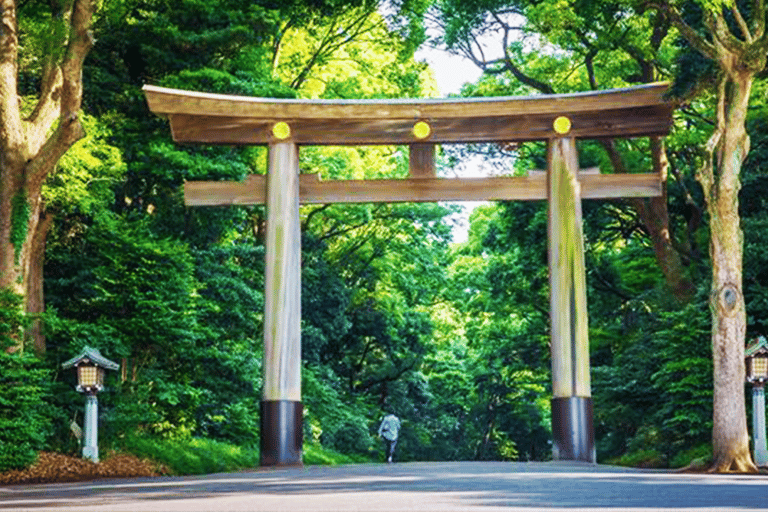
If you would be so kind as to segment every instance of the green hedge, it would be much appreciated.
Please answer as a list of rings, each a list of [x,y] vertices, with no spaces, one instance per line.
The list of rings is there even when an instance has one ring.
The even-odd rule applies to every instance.
[[[46,402],[49,386],[47,379],[48,371],[42,368],[40,362],[33,356],[7,353],[0,350],[0,472],[12,469],[22,469],[35,462],[39,450],[44,449],[51,430],[51,406]]]

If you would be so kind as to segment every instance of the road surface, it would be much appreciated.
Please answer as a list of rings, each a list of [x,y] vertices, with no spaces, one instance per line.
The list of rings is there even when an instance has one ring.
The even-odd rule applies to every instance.
[[[375,512],[426,511],[566,511],[570,512],[616,510],[637,512],[666,511],[746,512],[768,509],[768,476],[683,474],[582,464],[544,463],[457,462],[453,463],[426,463],[378,464],[280,469],[262,469],[246,472],[190,477],[169,477],[110,480],[68,484],[0,486],[0,511],[119,511],[142,512],[248,511],[327,512],[368,511]]]

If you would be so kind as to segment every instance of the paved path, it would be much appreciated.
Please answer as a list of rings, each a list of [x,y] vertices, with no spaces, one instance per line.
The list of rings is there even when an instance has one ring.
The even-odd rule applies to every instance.
[[[196,477],[168,477],[145,479],[102,480],[88,483],[0,487],[0,511],[128,511],[132,512],[257,511],[317,512],[378,511],[548,511],[559,510],[572,512],[613,510],[653,512],[667,510],[678,512],[699,511],[711,512],[768,510],[768,477],[680,474],[600,466],[557,463],[530,463],[459,462],[455,463],[414,463],[277,469]]]

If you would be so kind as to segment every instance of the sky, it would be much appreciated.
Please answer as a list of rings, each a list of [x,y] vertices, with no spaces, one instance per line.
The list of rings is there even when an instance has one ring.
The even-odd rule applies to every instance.
[[[473,83],[480,77],[481,72],[477,66],[467,59],[449,53],[445,51],[425,47],[416,52],[416,59],[422,61],[426,61],[434,71],[439,90],[443,97],[453,94],[459,93],[462,85],[468,82]]]

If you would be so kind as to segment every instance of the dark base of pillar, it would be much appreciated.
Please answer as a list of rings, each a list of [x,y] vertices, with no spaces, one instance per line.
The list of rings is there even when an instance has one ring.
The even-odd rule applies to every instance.
[[[593,402],[591,397],[557,397],[552,399],[553,458],[555,460],[582,461],[596,464],[596,454],[594,437],[593,414]]]
[[[260,466],[303,466],[302,455],[303,434],[302,430],[303,422],[303,406],[301,402],[285,400],[278,400],[274,401],[261,401],[261,407]]]

